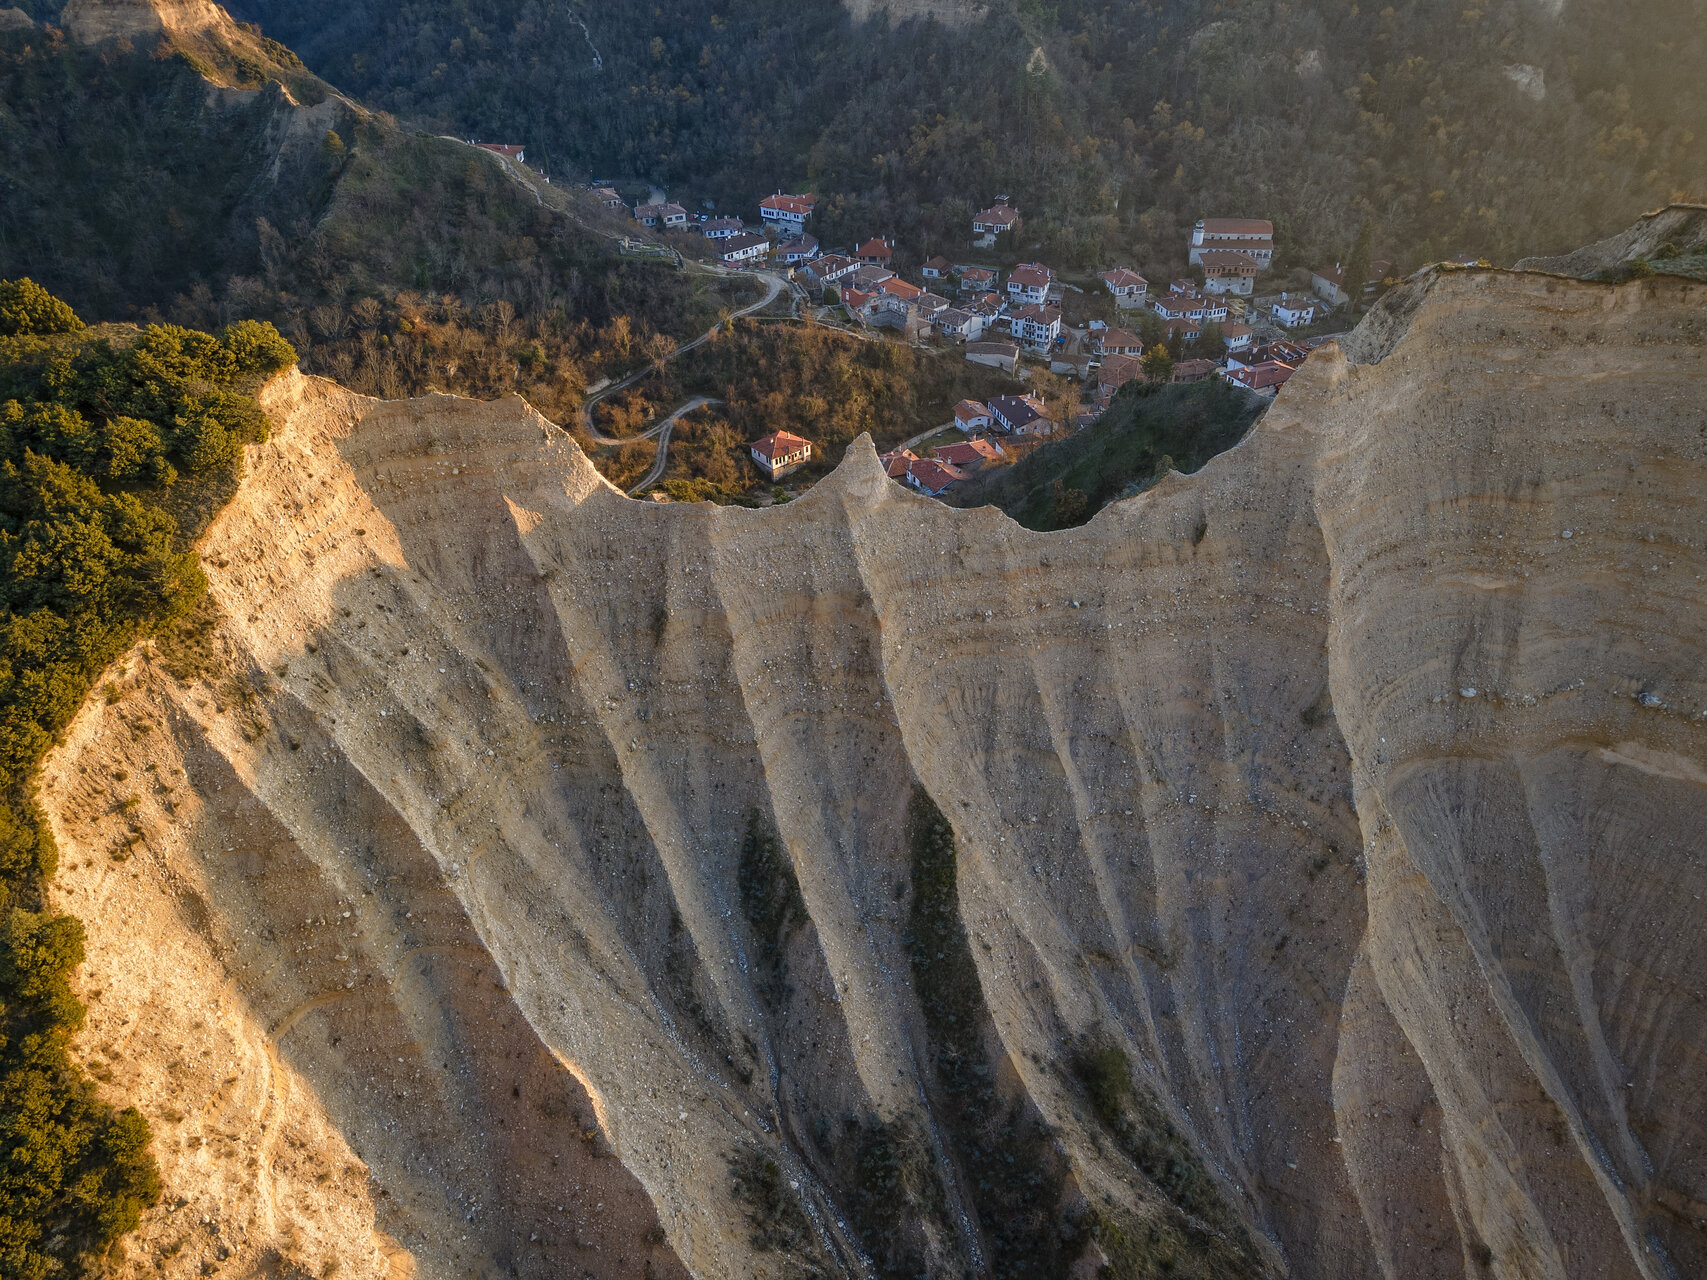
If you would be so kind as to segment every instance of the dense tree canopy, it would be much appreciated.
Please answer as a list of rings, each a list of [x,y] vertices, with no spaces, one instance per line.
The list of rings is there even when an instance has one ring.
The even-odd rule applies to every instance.
[[[1556,14],[1533,0],[1380,4],[1348,0],[1000,0],[963,30],[927,21],[854,23],[836,0],[610,0],[592,7],[519,0],[236,0],[234,7],[295,47],[322,75],[400,116],[465,134],[526,144],[530,157],[558,170],[674,183],[682,196],[746,210],[776,187],[824,193],[820,230],[834,242],[890,231],[920,255],[964,245],[967,216],[996,193],[1011,193],[1029,219],[1022,236],[1065,262],[1129,256],[1145,263],[1176,252],[1182,228],[1206,213],[1270,216],[1280,224],[1282,251],[1306,266],[1346,257],[1365,218],[1374,224],[1376,252],[1415,262],[1457,251],[1505,257],[1570,248],[1619,228],[1707,172],[1706,32],[1696,0],[1575,0]]]

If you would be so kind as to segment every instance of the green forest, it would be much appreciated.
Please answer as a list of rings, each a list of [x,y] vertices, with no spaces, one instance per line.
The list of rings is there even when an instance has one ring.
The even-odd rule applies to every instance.
[[[998,192],[1011,194],[1026,218],[1019,248],[1067,267],[1125,259],[1149,266],[1171,262],[1191,221],[1218,214],[1272,217],[1284,267],[1345,257],[1365,219],[1375,226],[1377,252],[1408,266],[1462,252],[1501,260],[1576,247],[1619,228],[1707,175],[1707,87],[1696,71],[1707,58],[1707,32],[1695,0],[1578,0],[1554,14],[1532,0],[1433,0],[1404,6],[1341,0],[998,0],[962,29],[927,20],[855,23],[835,0],[690,0],[551,5],[511,0],[241,0],[232,7],[296,49],[319,74],[401,117],[467,136],[526,144],[531,160],[562,176],[636,177],[667,184],[678,198],[747,213],[772,189],[812,189],[825,197],[816,228],[828,244],[889,232],[913,259],[964,247],[969,215]]]
[[[1078,433],[1035,449],[1013,464],[980,472],[953,492],[955,506],[997,505],[1025,527],[1045,531],[1082,525],[1111,502],[1144,489],[1173,470],[1189,474],[1240,441],[1250,430],[1268,402],[1217,378],[1196,383],[1165,385],[1135,381],[1123,387],[1101,419]]]
[[[268,425],[252,394],[262,380],[294,363],[297,354],[271,325],[239,320],[215,336],[174,326],[87,329],[68,304],[24,278],[0,281],[0,815],[0,1275],[33,1280],[72,1272],[132,1228],[161,1192],[142,1115],[106,1105],[67,1050],[85,1014],[68,981],[83,955],[82,926],[48,906],[46,891],[57,865],[56,846],[34,799],[35,773],[44,754],[83,703],[100,671],[139,638],[183,619],[206,591],[191,541],[236,480],[243,444],[264,439]]]

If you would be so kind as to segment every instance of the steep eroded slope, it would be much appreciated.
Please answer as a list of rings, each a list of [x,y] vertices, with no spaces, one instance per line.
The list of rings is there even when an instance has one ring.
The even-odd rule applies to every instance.
[[[279,429],[202,548],[223,617],[209,674],[174,679],[175,655],[139,650],[50,761],[43,790],[68,860],[59,891],[90,927],[91,1053],[159,1124],[168,1199],[132,1250],[140,1268],[323,1272],[530,1275],[1060,1274],[1107,1259],[1117,1275],[1668,1276],[1707,1267],[1699,1083],[1707,746],[1700,623],[1707,287],[1677,279],[1600,286],[1529,274],[1432,275],[1379,341],[1318,353],[1243,445],[1076,530],[1034,535],[992,509],[958,512],[902,492],[863,445],[805,499],[767,511],[629,503],[520,400],[373,402],[297,376],[271,389]]]

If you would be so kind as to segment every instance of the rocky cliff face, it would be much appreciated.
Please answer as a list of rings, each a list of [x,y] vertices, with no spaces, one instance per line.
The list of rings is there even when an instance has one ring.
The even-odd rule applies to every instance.
[[[1707,1272],[1707,1112],[1702,1106],[1707,710],[1702,620],[1707,442],[1707,286],[1677,278],[1603,286],[1537,275],[1465,270],[1428,276],[1344,347],[1318,353],[1239,448],[1070,532],[1030,534],[993,510],[955,511],[901,491],[862,443],[805,499],[768,511],[634,504],[608,488],[566,437],[519,402],[369,401],[294,375],[269,392],[279,427],[202,548],[221,618],[202,652],[147,646],[130,655],[48,763],[43,794],[65,853],[59,904],[89,924],[90,1062],[155,1121],[168,1196],[130,1248],[135,1273],[464,1276],[1110,1275],[1675,1278]]]

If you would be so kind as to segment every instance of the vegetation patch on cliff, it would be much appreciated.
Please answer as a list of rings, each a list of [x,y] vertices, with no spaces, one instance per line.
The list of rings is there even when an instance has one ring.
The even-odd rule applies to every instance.
[[[1102,1035],[1092,1035],[1080,1043],[1070,1063],[1097,1116],[1123,1152],[1176,1210],[1161,1221],[1139,1226],[1117,1225],[1106,1217],[1098,1220],[1095,1233],[1111,1260],[1111,1280],[1146,1280],[1153,1276],[1206,1277],[1260,1277],[1265,1273],[1249,1233],[1184,1135],[1149,1094],[1133,1084],[1130,1061],[1121,1047]]]
[[[46,886],[57,866],[56,847],[34,800],[35,773],[42,757],[79,708],[100,671],[139,638],[187,616],[207,585],[189,545],[212,505],[174,492],[228,492],[245,442],[263,439],[267,424],[251,393],[262,379],[292,364],[296,354],[269,324],[237,323],[215,336],[179,328],[90,331],[65,304],[26,279],[0,282],[0,871],[0,1275],[36,1278],[78,1273],[135,1225],[161,1192],[142,1115],[106,1105],[69,1055],[69,1041],[85,1017],[69,981],[84,952],[81,924],[47,909]]]
[[[1114,500],[1140,491],[1173,470],[1189,474],[1246,436],[1268,403],[1217,378],[1189,385],[1127,384],[1098,422],[1076,434],[1034,450],[1012,466],[990,469],[973,477],[954,492],[955,504],[966,508],[995,504],[1027,528],[1044,531],[1081,525]]]
[[[955,835],[950,824],[923,787],[916,787],[908,809],[912,894],[907,941],[915,987],[926,1024],[945,1125],[988,1248],[990,1273],[1001,1280],[1065,1275],[1083,1246],[1083,1227],[1064,1212],[1065,1165],[1048,1132],[1024,1098],[1003,1096],[988,1046],[989,1014],[959,910]]]

